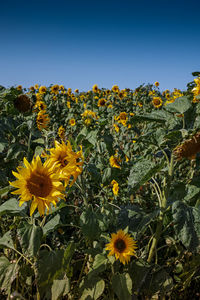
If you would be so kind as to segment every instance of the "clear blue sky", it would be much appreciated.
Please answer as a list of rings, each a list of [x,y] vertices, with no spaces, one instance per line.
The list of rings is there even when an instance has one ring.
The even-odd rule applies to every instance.
[[[73,89],[78,88],[82,91],[87,91],[96,83],[100,87],[110,88],[117,83],[121,89],[126,87],[133,89],[141,84],[153,83],[159,80],[161,90],[169,88],[171,91],[174,87],[186,90],[186,84],[193,80],[192,71],[200,71],[200,23],[199,19],[200,5],[200,0],[181,1],[173,0],[139,0],[75,1],[59,0],[55,1],[39,0],[23,0],[13,1],[8,0],[0,2],[0,85],[9,86],[22,84],[25,88],[37,83],[43,85],[62,84]]]

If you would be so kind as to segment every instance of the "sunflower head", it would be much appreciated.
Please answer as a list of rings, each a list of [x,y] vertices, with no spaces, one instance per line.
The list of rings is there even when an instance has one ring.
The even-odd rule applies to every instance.
[[[153,97],[153,98],[152,102],[154,107],[157,108],[161,107],[163,102],[161,98],[162,97]]]
[[[198,132],[189,139],[185,140],[182,144],[177,146],[174,150],[173,152],[177,160],[182,160],[180,159],[186,158],[191,160],[195,158],[197,153],[200,152],[200,132]]]
[[[94,93],[97,93],[98,91],[98,85],[96,84],[94,85],[93,85],[92,89]]]
[[[40,86],[39,91],[40,94],[45,94],[47,90],[48,89],[44,86]]]
[[[59,93],[59,85],[55,84],[57,85],[53,85],[51,88],[51,93],[56,95],[57,94]]]
[[[76,124],[76,122],[74,118],[72,119],[70,119],[69,122],[70,126],[75,126]]]
[[[119,91],[119,87],[116,85],[115,84],[112,88],[112,90],[114,93],[118,93]]]
[[[43,110],[39,111],[38,115],[37,116],[37,126],[40,131],[43,129],[47,128],[48,125],[50,120],[48,114],[47,115],[45,110],[41,111]]]
[[[9,184],[19,189],[11,193],[20,195],[19,207],[25,202],[32,200],[30,211],[31,216],[37,207],[40,215],[44,215],[45,211],[49,212],[49,210],[51,203],[55,206],[59,199],[59,198],[63,198],[62,192],[64,189],[63,185],[60,180],[59,175],[55,174],[52,166],[47,160],[43,165],[39,156],[35,157],[30,164],[24,157],[24,163],[25,167],[21,166],[17,168],[18,173],[13,171],[13,175],[18,179],[15,181]]]
[[[112,155],[109,160],[110,162],[111,167],[118,168],[120,169],[121,168],[120,163],[121,161],[120,156],[119,158],[116,154],[115,156]]]
[[[23,95],[19,95],[14,101],[14,105],[16,109],[20,112],[24,112],[22,113],[29,111],[31,107],[31,103],[30,99],[27,95],[21,94]]]
[[[159,82],[157,81],[153,84],[157,87],[159,86]]]
[[[110,242],[107,244],[105,249],[109,251],[110,251],[108,255],[111,256],[111,255],[115,255],[115,258],[118,259],[124,264],[129,262],[131,256],[135,255],[135,249],[137,248],[136,243],[132,237],[128,234],[123,231],[124,230],[120,230],[115,234],[114,232],[111,236]]]
[[[65,130],[63,126],[61,125],[58,130],[58,134],[61,140],[64,140],[65,138]]]
[[[98,103],[98,107],[104,107],[106,104],[106,99],[102,98],[100,99],[99,99]]]

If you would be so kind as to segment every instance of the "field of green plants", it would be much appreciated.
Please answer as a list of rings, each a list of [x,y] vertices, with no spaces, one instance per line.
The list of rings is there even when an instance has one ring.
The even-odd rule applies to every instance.
[[[122,90],[115,84],[110,90],[99,87],[95,84],[89,91],[81,92],[55,84],[48,87],[36,84],[28,89],[21,86],[6,88],[0,85],[0,299],[44,300],[71,299],[89,300],[93,299],[106,300],[167,299],[200,299],[200,271],[200,72],[193,72],[194,80],[188,84],[186,90],[161,91],[159,83],[138,86],[135,90],[127,88]]]

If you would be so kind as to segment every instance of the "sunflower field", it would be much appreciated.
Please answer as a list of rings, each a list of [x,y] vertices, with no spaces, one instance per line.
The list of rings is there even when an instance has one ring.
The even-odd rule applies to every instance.
[[[200,72],[193,72],[194,80],[187,85],[187,90],[183,91],[178,89],[161,91],[158,82],[131,89],[127,88],[122,90],[115,84],[110,90],[98,87],[96,84],[87,92],[74,91],[61,85],[41,86],[37,84],[26,89],[21,86],[6,88],[0,85],[0,299],[44,300],[71,299],[89,300],[94,299],[120,300],[143,299],[200,299],[200,271]]]

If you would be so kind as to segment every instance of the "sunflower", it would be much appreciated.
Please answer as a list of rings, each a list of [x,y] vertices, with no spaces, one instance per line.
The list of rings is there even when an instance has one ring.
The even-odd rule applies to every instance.
[[[22,91],[22,85],[18,85],[17,88],[17,90]]]
[[[51,93],[56,95],[57,94],[59,93],[59,85],[55,84],[57,85],[53,85],[51,88]]]
[[[47,106],[44,101],[40,100],[37,100],[34,107],[36,110],[37,108],[41,111],[45,111],[47,107]]]
[[[52,148],[48,150],[50,154],[46,154],[47,159],[48,159],[53,166],[55,166],[56,170],[56,171],[65,182],[65,186],[69,185],[70,178],[73,177],[73,179],[70,185],[70,186],[75,182],[77,178],[82,172],[83,159],[82,148],[79,152],[74,152],[71,145],[69,141],[68,141],[66,145],[63,140],[61,145],[58,141],[55,141],[55,148]]]
[[[41,94],[45,94],[47,90],[48,89],[44,86],[41,86],[39,89],[39,93]]]
[[[157,81],[153,84],[157,87],[159,86],[159,82]]]
[[[115,155],[115,156],[112,155],[109,160],[111,167],[118,168],[120,169],[122,167],[120,165],[121,159]]]
[[[98,103],[98,107],[104,107],[106,104],[106,99],[102,98],[100,99],[99,99]]]
[[[94,93],[97,93],[98,91],[98,85],[96,84],[94,85],[93,85],[92,89]]]
[[[35,84],[34,88],[37,90],[39,87],[39,85],[37,84]]]
[[[106,244],[106,250],[110,251],[108,255],[110,256],[115,255],[115,258],[118,259],[124,264],[129,262],[131,256],[135,255],[135,250],[137,247],[136,243],[132,237],[128,234],[127,234],[122,230],[121,229],[115,234],[116,233],[111,234],[111,236],[110,243]]]
[[[112,90],[114,93],[118,93],[119,91],[119,87],[116,85],[115,84],[112,88]]]
[[[157,108],[161,107],[163,102],[161,98],[162,97],[153,97],[153,98],[152,102],[154,107]]]
[[[31,103],[30,99],[27,95],[21,94],[23,95],[19,95],[14,101],[14,105],[16,109],[20,112],[25,112],[29,111],[31,107]]]
[[[50,121],[49,118],[48,114],[44,113],[46,112],[44,109],[43,111],[39,111],[38,115],[37,116],[37,126],[40,131],[43,129],[47,128],[49,121]]]
[[[119,131],[119,126],[115,123],[114,122],[113,126],[116,132],[118,133]]]
[[[28,89],[32,92],[36,91],[35,90],[34,86],[32,86]]]
[[[112,183],[113,188],[112,189],[115,196],[119,195],[118,194],[119,189],[119,185],[117,181],[116,180],[112,180],[111,185]]]
[[[61,125],[58,130],[58,134],[61,140],[64,140],[65,138],[65,130],[63,126]]]
[[[18,179],[13,182],[8,182],[13,186],[19,189],[11,193],[20,195],[19,207],[25,202],[32,200],[30,211],[30,215],[32,215],[37,207],[40,215],[44,215],[46,208],[48,214],[51,202],[55,207],[60,198],[64,198],[62,192],[64,188],[63,184],[61,183],[59,175],[55,174],[52,165],[51,166],[47,160],[43,165],[39,156],[35,157],[30,164],[25,157],[23,161],[25,166],[26,167],[19,166],[17,169],[18,173],[13,171],[13,175]]]
[[[175,148],[173,152],[177,159],[178,160],[180,160],[184,158],[191,159],[189,160],[195,159],[197,153],[200,152],[200,132],[199,132],[194,135],[194,136],[189,139],[184,141],[181,145],[179,145]]]
[[[75,126],[76,124],[76,122],[74,118],[69,120],[69,124],[72,126]]]

